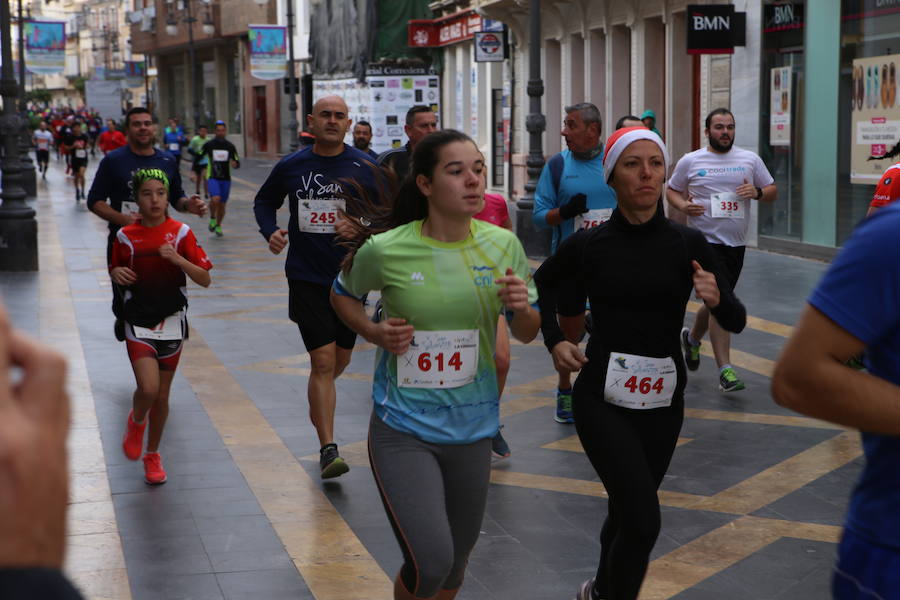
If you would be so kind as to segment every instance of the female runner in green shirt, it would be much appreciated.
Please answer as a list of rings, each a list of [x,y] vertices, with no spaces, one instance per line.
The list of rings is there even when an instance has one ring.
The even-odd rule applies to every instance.
[[[494,355],[497,322],[503,309],[510,315],[511,334],[526,344],[535,337],[539,324],[535,293],[523,248],[513,233],[471,218],[482,209],[485,184],[484,159],[471,139],[458,131],[446,130],[427,135],[416,145],[410,172],[395,200],[389,231],[368,238],[338,277],[332,291],[332,305],[349,327],[379,347],[373,387],[374,410],[370,425],[369,448],[371,466],[389,519],[405,558],[395,583],[394,600],[421,598],[452,600],[462,583],[468,556],[479,536],[490,476],[491,438],[498,430],[499,403]],[[367,318],[361,299],[370,290],[381,290],[385,318],[375,324]]]

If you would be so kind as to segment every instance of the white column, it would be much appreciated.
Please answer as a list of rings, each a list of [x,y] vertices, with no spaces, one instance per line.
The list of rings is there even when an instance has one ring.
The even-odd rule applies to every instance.
[[[584,39],[580,33],[574,33],[566,36],[564,55],[566,57],[562,72],[565,78],[563,85],[564,96],[562,105],[570,105],[586,101],[585,88],[585,44]]]
[[[600,30],[591,30],[586,41],[584,72],[586,95],[586,100],[596,105],[600,111],[602,115],[604,136],[610,132],[614,123],[610,123],[611,117],[606,96],[606,78],[607,74],[606,55],[606,35]]]
[[[645,63],[645,47],[644,42],[645,28],[643,19],[637,18],[634,23],[630,28],[631,59],[630,62],[630,113],[639,115],[644,109],[645,100],[644,93],[643,66]]]

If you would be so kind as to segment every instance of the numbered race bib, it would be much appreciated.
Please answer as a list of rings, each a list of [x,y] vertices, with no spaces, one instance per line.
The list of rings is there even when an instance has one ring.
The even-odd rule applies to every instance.
[[[168,146],[170,151],[179,151],[180,145],[176,142],[172,142],[174,143],[169,143]]]
[[[593,209],[579,215],[576,219],[576,230],[592,228],[610,219],[613,208],[606,208],[604,209]]]
[[[49,147],[49,143],[45,140],[38,140],[37,145],[38,149],[41,150],[47,150]]]
[[[84,149],[76,149],[75,152],[75,157],[78,158],[86,158],[87,154],[86,150]]]
[[[733,193],[720,193],[711,195],[711,214],[713,218],[722,218],[743,219],[745,215],[745,200]]]
[[[345,210],[345,200],[331,199],[320,200],[300,200],[298,206],[299,228],[301,232],[316,233],[335,233],[334,225],[338,219],[340,211]]]
[[[677,383],[677,374],[675,364],[671,357],[655,358],[612,352],[610,356],[606,376],[604,395],[605,402],[626,408],[643,410],[670,406]]]
[[[219,162],[223,162],[228,161],[229,157],[229,150],[213,150],[212,155],[214,161]]]
[[[479,343],[479,330],[453,330],[451,331],[416,331],[409,350],[403,355],[397,357],[397,379],[399,387],[426,388],[456,388],[470,383],[474,380],[477,370]]]
[[[179,340],[183,338],[182,324],[184,317],[184,311],[179,311],[163,320],[162,322],[151,328],[133,326],[136,336],[140,339],[163,340]]]

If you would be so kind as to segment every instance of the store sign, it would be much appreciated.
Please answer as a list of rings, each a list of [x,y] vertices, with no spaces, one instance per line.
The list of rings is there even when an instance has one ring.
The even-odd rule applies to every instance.
[[[875,185],[885,170],[893,163],[894,159],[868,160],[883,155],[900,141],[900,100],[897,96],[896,70],[900,65],[900,54],[894,54],[853,60],[850,97],[852,137],[851,154],[851,183]]]
[[[804,5],[791,2],[785,2],[777,4],[764,5],[764,33],[769,33],[803,28],[804,24]]]
[[[842,20],[853,20],[867,18],[877,17],[900,12],[900,0],[843,0],[841,4],[842,16]]]
[[[408,25],[408,46],[413,47],[440,47],[453,44],[473,38],[475,33],[483,30],[483,21],[480,15],[470,10],[432,20],[409,20]]]
[[[475,62],[502,62],[506,57],[506,52],[505,35],[501,32],[477,32],[474,34]]]
[[[770,74],[770,146],[789,146],[791,142],[791,120],[792,70],[791,66],[772,68]]]
[[[746,28],[746,13],[735,13],[733,5],[687,5],[687,50],[689,54],[731,54],[736,46],[745,46]]]

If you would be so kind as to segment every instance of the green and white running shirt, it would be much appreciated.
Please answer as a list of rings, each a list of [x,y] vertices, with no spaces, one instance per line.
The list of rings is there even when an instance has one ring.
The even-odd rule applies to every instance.
[[[529,301],[535,305],[537,297],[523,248],[512,232],[481,221],[472,220],[470,237],[460,242],[444,243],[422,235],[422,221],[415,221],[370,238],[357,252],[350,273],[340,273],[334,284],[335,292],[360,299],[371,290],[381,290],[385,318],[397,317],[406,319],[416,330],[409,352],[399,357],[380,348],[377,352],[373,391],[376,415],[391,427],[432,443],[463,444],[494,436],[499,426],[499,401],[494,357],[497,322],[503,306],[497,294],[501,286],[493,283],[511,267],[515,274],[528,282]]]

